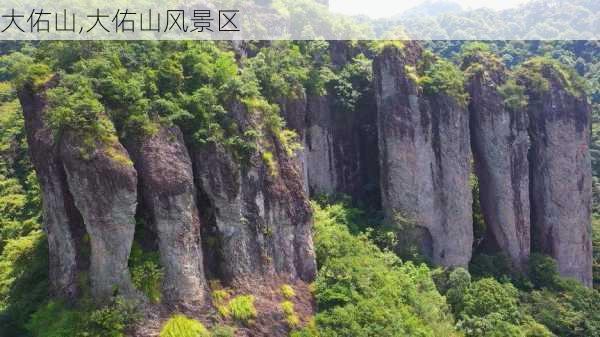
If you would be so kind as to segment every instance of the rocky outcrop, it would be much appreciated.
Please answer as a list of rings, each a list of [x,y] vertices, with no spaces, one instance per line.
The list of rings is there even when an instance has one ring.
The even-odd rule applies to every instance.
[[[307,98],[305,92],[302,90],[301,92],[297,93],[295,97],[280,100],[279,105],[281,108],[281,113],[286,122],[286,127],[295,132],[298,137],[297,141],[303,146],[296,151],[295,161],[300,170],[303,186],[306,193],[309,193],[308,163],[307,154],[308,152],[307,147]]]
[[[77,273],[84,263],[80,258],[81,252],[79,245],[84,231],[81,217],[74,206],[72,198],[66,183],[66,178],[57,151],[52,132],[45,121],[47,102],[43,90],[36,90],[30,85],[26,85],[18,91],[23,112],[30,157],[36,172],[42,192],[43,218],[44,229],[47,235],[49,254],[49,280],[51,292],[60,297],[75,297],[77,293]],[[50,88],[56,84],[55,78],[45,86]]]
[[[334,141],[332,127],[333,124],[332,117],[327,96],[314,96],[312,95],[308,97],[307,107],[308,119],[306,142],[307,171],[309,190],[312,196],[323,194],[335,194],[338,190],[336,164],[334,154]]]
[[[269,151],[273,156],[273,161],[267,163],[260,152],[256,152],[246,158],[240,159],[232,150],[216,144],[205,145],[192,151],[197,184],[202,189],[214,210],[214,214],[221,250],[220,273],[227,282],[235,285],[244,286],[251,282],[278,278],[309,281],[315,277],[316,266],[311,233],[312,216],[307,196],[303,188],[300,170],[274,135],[268,135],[261,151]],[[244,129],[251,127],[247,112],[233,113],[238,119],[238,124]]]
[[[68,185],[75,203],[83,218],[90,242],[91,250],[89,274],[92,294],[97,301],[105,301],[118,294],[130,297],[136,295],[132,285],[128,268],[128,261],[135,229],[135,215],[137,203],[137,175],[127,152],[113,134],[107,139],[97,139],[93,146],[89,147],[89,135],[82,135],[75,131],[66,131],[61,138],[60,153],[67,178]]]
[[[400,214],[411,223],[403,229],[420,234],[418,241],[423,251],[434,263],[445,266],[466,266],[470,260],[473,237],[472,230],[471,191],[469,186],[470,158],[468,115],[466,108],[454,98],[443,93],[424,95],[408,73],[408,69],[416,67],[422,51],[418,45],[410,43],[402,50],[392,46],[386,47],[374,62],[374,86],[377,99],[381,179],[381,194],[383,209],[389,220]]]
[[[540,64],[531,63],[524,66],[531,72],[520,77],[529,97],[528,111],[531,140],[531,147],[529,156],[531,188],[531,217],[534,248],[557,259],[559,273],[563,276],[574,278],[591,287],[592,279],[591,212],[591,173],[589,148],[590,140],[590,108],[583,93],[577,89],[573,88],[574,84],[564,77],[564,73],[551,64]]]
[[[203,304],[205,295],[206,284],[200,240],[200,225],[192,167],[192,163],[180,131],[178,127],[158,125],[158,130],[155,134],[147,136],[127,144],[135,164],[135,168],[139,175],[142,208],[145,210],[158,240],[160,263],[164,271],[162,292],[167,303],[189,306]]]
[[[527,157],[529,143],[527,114],[523,106],[508,107],[499,89],[508,81],[508,75],[502,64],[491,56],[482,55],[465,61],[464,66],[469,74],[467,89],[470,95],[469,111],[470,117],[471,141],[476,172],[479,183],[479,194],[481,209],[488,230],[491,234],[492,246],[495,246],[507,255],[516,268],[523,270],[529,257],[530,249],[529,165]]]

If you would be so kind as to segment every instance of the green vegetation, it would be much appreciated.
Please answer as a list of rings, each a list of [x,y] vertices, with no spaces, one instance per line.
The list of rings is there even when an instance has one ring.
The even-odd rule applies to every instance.
[[[551,85],[550,81],[558,81],[567,91],[570,95],[577,97],[584,95],[586,85],[582,78],[576,74],[573,70],[566,67],[558,61],[549,57],[539,56],[531,59],[522,64],[516,71],[517,76],[523,78],[528,84],[532,88],[533,92],[540,94],[549,90]]]
[[[459,104],[466,105],[468,95],[465,91],[464,86],[465,80],[463,72],[458,67],[452,63],[443,59],[438,59],[431,64],[425,64],[424,67],[423,75],[419,77],[418,84],[423,87],[424,92],[431,95],[440,94],[445,94],[456,99]]]
[[[71,42],[55,41],[23,46],[18,52],[0,56],[0,335],[10,337],[121,337],[138,316],[134,304],[117,298],[102,308],[91,303],[82,277],[84,295],[73,304],[52,299],[48,293],[48,250],[41,224],[41,194],[28,157],[22,116],[14,88],[30,84],[35,91],[57,73],[61,79],[57,87],[48,91],[50,106],[48,120],[57,138],[68,130],[80,134],[84,140],[82,155],[104,143],[151,135],[161,123],[179,125],[189,145],[199,147],[216,144],[232,151],[240,161],[255,153],[273,175],[278,173],[277,156],[293,154],[299,147],[297,135],[285,127],[280,106],[287,101],[328,93],[334,95],[336,108],[352,113],[359,110],[363,98],[371,94],[372,72],[369,58],[361,54],[341,68],[334,67],[326,52],[326,41],[261,43],[251,42],[249,57],[236,58],[229,44],[222,42]],[[532,256],[530,270],[515,276],[504,257],[478,247],[469,270],[432,270],[408,238],[385,229],[369,212],[340,203],[315,203],[315,241],[319,272],[313,287],[319,311],[308,326],[292,333],[295,337],[464,336],[472,337],[537,336],[600,337],[599,292],[558,277],[554,260],[538,254]],[[533,82],[532,88],[544,89],[551,79],[560,81],[574,95],[585,89],[594,106],[594,122],[599,118],[600,87],[597,43],[572,41],[548,43],[518,42],[472,43],[461,49],[466,56],[493,53],[512,69],[533,55],[546,55],[545,59],[534,59],[516,72]],[[453,64],[426,52],[421,63],[404,71],[430,94],[445,94],[465,103],[464,74]],[[160,303],[162,272],[156,252],[141,250],[141,238],[136,238],[129,265],[134,285],[153,303]],[[223,319],[231,318],[250,327],[258,314],[253,295],[233,296],[234,291],[211,285],[213,304]],[[600,128],[592,129],[592,162],[594,174],[594,285],[600,285],[600,231],[598,205],[600,198]],[[294,306],[295,290],[288,284],[280,287],[281,311],[290,329],[297,329],[310,317],[300,317]],[[521,109],[528,100],[521,82],[510,79],[498,89],[508,109]],[[200,323],[183,316],[169,320],[161,333],[210,335]],[[485,237],[485,227],[477,201],[473,204],[476,241]],[[462,51],[457,42],[440,42],[436,49],[449,59]],[[213,336],[234,336],[234,328],[218,325],[209,333]],[[416,229],[410,217],[399,215],[397,222],[407,233]],[[360,51],[369,54],[397,41],[369,44]],[[132,165],[127,158],[106,148],[110,157],[125,165]],[[536,78],[534,72],[548,68],[550,76]],[[583,76],[589,84],[582,84],[575,72]],[[272,145],[277,140],[283,152]],[[479,188],[474,180],[474,195]],[[143,222],[140,229],[150,230]]]
[[[136,311],[136,307],[134,303],[126,301],[121,298],[115,298],[113,302],[103,308],[95,309],[89,304],[83,304],[76,307],[72,307],[64,303],[55,301],[51,301],[46,304],[41,305],[37,311],[33,313],[26,325],[27,331],[33,336],[56,337],[70,336],[83,337],[125,337],[124,329],[140,318]]]
[[[286,300],[286,301],[281,302],[281,310],[283,311],[287,325],[292,329],[298,327],[300,323],[300,319],[296,313],[294,307],[294,303]]]
[[[183,315],[175,315],[166,322],[162,328],[160,333],[160,337],[211,337],[210,332],[205,328],[203,324],[198,321],[189,318]]]
[[[442,296],[438,293],[431,277],[431,272],[426,265],[417,266],[410,262],[401,262],[391,251],[382,251],[369,240],[366,235],[353,236],[347,228],[355,226],[358,211],[341,204],[336,204],[325,206],[314,204],[315,214],[315,241],[317,257],[320,268],[315,285],[315,294],[320,311],[315,318],[315,327],[304,329],[293,336],[346,336],[351,337],[374,336],[461,336],[455,329],[451,313]]]
[[[143,293],[153,303],[159,303],[161,296],[161,284],[163,275],[163,271],[159,266],[159,258],[157,252],[144,252],[136,241],[134,244],[130,255],[129,264],[132,281],[135,287]]]
[[[336,74],[332,74],[327,84],[329,92],[333,94],[334,102],[334,106],[341,111],[349,113],[357,110],[361,98],[366,95],[372,92],[372,83],[373,79],[372,66],[372,61],[363,54],[360,54],[349,63],[344,66],[340,72]]]
[[[236,329],[232,327],[228,326],[220,325],[218,325],[212,329],[211,334],[212,337],[235,337],[235,335]]]
[[[514,79],[509,79],[502,85],[497,88],[498,92],[503,98],[505,107],[513,111],[521,111],[526,107],[528,102],[528,98],[525,93],[525,88],[517,83]]]
[[[598,328],[600,317],[594,308],[600,306],[600,297],[597,291],[583,287],[576,282],[559,278],[554,260],[542,255],[533,254],[528,275],[513,275],[508,264],[501,263],[502,258],[480,255],[472,268],[476,273],[474,277],[462,267],[451,271],[436,270],[432,271],[424,265],[416,266],[411,262],[402,261],[389,251],[380,249],[372,243],[362,222],[362,212],[341,203],[327,205],[315,205],[315,241],[320,268],[314,291],[320,308],[313,324],[295,333],[294,337],[322,336],[394,336],[399,334],[413,336],[461,336],[473,337],[526,336],[600,336]],[[351,235],[348,229],[356,230],[357,235]],[[457,320],[456,331],[453,322],[453,316]],[[402,299],[391,303],[389,299]]]
[[[238,295],[229,301],[228,307],[231,317],[247,325],[251,325],[253,320],[257,315],[257,311],[254,305],[255,297],[251,295]]]
[[[280,292],[283,297],[287,299],[290,299],[296,296],[296,294],[292,286],[288,284],[283,284],[280,288]]]

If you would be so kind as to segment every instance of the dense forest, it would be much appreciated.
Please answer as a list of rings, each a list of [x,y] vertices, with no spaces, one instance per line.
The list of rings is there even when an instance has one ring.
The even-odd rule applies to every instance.
[[[311,155],[301,123],[294,116],[294,102],[303,97],[330,97],[323,103],[342,113],[336,123],[348,127],[373,105],[374,60],[393,50],[412,50],[403,42],[304,42],[248,42],[241,45],[223,42],[58,42],[3,44],[0,68],[0,331],[3,336],[199,336],[270,335],[327,336],[600,336],[600,214],[597,207],[600,196],[600,131],[596,123],[600,117],[599,45],[594,41],[473,43],[446,41],[421,43],[428,48],[420,58],[431,58],[433,66],[408,71],[426,92],[444,92],[458,101],[471,99],[466,90],[471,60],[497,60],[514,74],[535,73],[537,64],[549,64],[562,74],[567,90],[584,90],[592,106],[592,131],[594,288],[589,288],[572,279],[560,277],[556,261],[540,252],[532,253],[525,269],[516,268],[510,256],[489,246],[489,227],[481,212],[479,181],[472,173],[468,190],[472,197],[473,255],[468,265],[443,268],[409,239],[402,230],[412,221],[397,214],[392,222],[382,209],[370,169],[354,182],[338,178],[335,187],[305,186],[313,200],[309,205],[294,203],[294,208],[312,213],[316,278],[311,281],[311,266],[286,267],[288,261],[275,261],[275,275],[279,267],[304,281],[279,283],[266,295],[236,283],[236,274],[248,268],[228,255],[237,244],[220,240],[213,227],[221,226],[220,218],[209,209],[237,206],[220,199],[217,191],[206,187],[198,201],[209,308],[173,307],[172,302],[192,295],[165,288],[164,280],[177,274],[165,265],[162,245],[156,241],[159,214],[146,215],[144,209],[161,202],[144,189],[137,209],[118,209],[119,214],[130,210],[136,233],[117,232],[117,237],[135,235],[126,266],[135,290],[109,293],[92,281],[85,262],[79,267],[75,298],[57,294],[48,267],[55,257],[49,256],[47,234],[43,231],[42,192],[29,155],[26,123],[20,101],[29,93],[45,92],[49,112],[44,118],[53,141],[57,142],[77,207],[83,210],[109,197],[99,193],[83,209],[73,176],[87,177],[77,166],[92,172],[107,159],[125,168],[136,167],[140,181],[170,185],[139,166],[153,157],[151,144],[141,140],[164,134],[169,143],[182,143],[190,149],[195,174],[203,162],[221,162],[225,152],[243,167],[263,167],[264,198],[287,199],[271,191],[280,189],[293,196],[300,185],[289,185],[303,173],[288,172],[298,158]],[[510,106],[520,107],[526,93],[517,83],[504,87]],[[79,259],[89,259],[93,232],[80,234]],[[220,175],[223,166],[208,167],[194,182]],[[262,230],[263,241],[278,237],[277,228],[267,224]],[[241,224],[254,224],[251,211],[242,210]],[[126,185],[128,173],[109,173]],[[261,268],[277,256],[276,252],[254,266]],[[275,241],[275,250],[298,249]],[[187,273],[171,281],[182,288]],[[96,219],[81,211],[86,226]],[[180,169],[176,156],[166,157],[169,163]],[[107,149],[99,157],[98,148]],[[276,217],[274,224],[286,221]]]

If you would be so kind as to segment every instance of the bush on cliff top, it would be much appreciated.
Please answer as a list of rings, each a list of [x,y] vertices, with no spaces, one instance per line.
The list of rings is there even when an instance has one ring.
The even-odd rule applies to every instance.
[[[439,94],[445,94],[456,99],[459,104],[465,105],[469,95],[466,93],[464,88],[465,82],[464,74],[457,66],[450,62],[442,59],[437,59],[433,64],[425,68],[423,76],[420,77],[418,83],[422,86],[425,93],[430,95]]]

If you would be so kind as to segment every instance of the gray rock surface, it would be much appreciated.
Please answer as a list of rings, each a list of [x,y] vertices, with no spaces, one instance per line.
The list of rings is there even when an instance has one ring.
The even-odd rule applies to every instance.
[[[466,266],[470,260],[473,237],[472,228],[471,191],[469,186],[470,156],[468,113],[454,98],[441,94],[423,95],[406,72],[406,66],[415,66],[421,53],[419,45],[409,43],[402,51],[394,47],[386,47],[374,62],[375,93],[377,98],[382,202],[384,212],[390,221],[399,214],[413,222],[416,228],[410,228],[420,234],[419,244],[424,253],[436,264],[448,267],[457,266]]]
[[[135,215],[137,203],[137,175],[127,152],[115,137],[107,141],[97,141],[92,149],[86,149],[84,139],[73,131],[67,131],[61,139],[60,154],[67,177],[67,181],[75,203],[83,218],[91,246],[90,267],[89,272],[92,296],[99,302],[105,301],[115,294],[131,297],[138,296],[131,283],[128,264],[135,228]]]
[[[482,66],[481,71],[474,72],[468,80],[467,88],[471,98],[469,105],[471,137],[471,144],[473,152],[476,173],[478,177],[480,203],[485,222],[496,246],[509,257],[514,267],[522,270],[526,265],[530,252],[529,162],[527,156],[529,146],[528,119],[525,108],[512,109],[505,106],[503,96],[498,92],[498,87],[504,84],[508,78],[506,70],[500,63],[490,58],[484,58],[469,61]]]
[[[268,143],[276,164],[274,172],[267,167],[259,153],[255,153],[248,158],[236,159],[232,151],[219,145],[207,145],[192,151],[197,184],[207,196],[214,210],[221,250],[220,272],[228,283],[243,285],[252,280],[266,280],[275,278],[311,280],[315,277],[316,265],[311,233],[312,217],[307,195],[303,189],[301,172],[294,158],[290,158],[275,137],[268,135],[264,141]],[[249,127],[248,121],[243,120],[248,115],[239,111],[235,114],[243,128]]]
[[[147,210],[151,225],[157,234],[161,265],[164,271],[163,286],[163,294],[166,302],[190,307],[204,304],[206,286],[200,237],[200,223],[196,200],[196,195],[191,160],[178,126],[158,126],[158,133],[127,144],[139,176],[142,207]]]
[[[334,152],[334,143],[332,125],[333,124],[332,117],[327,96],[314,96],[312,95],[308,97],[307,107],[308,121],[306,136],[306,145],[307,171],[309,188],[311,195],[328,194],[335,194],[338,190],[338,182]]]
[[[84,229],[81,217],[74,206],[73,201],[67,186],[64,172],[57,151],[52,132],[46,124],[44,117],[46,112],[47,102],[44,95],[44,90],[38,93],[31,86],[26,86],[19,91],[19,98],[23,111],[30,157],[36,172],[42,193],[43,219],[44,229],[47,235],[49,254],[49,280],[51,293],[63,297],[75,297],[78,291],[77,286],[77,270],[82,267],[83,261],[80,261],[80,244]],[[56,79],[47,84],[47,88],[55,85]]]
[[[540,75],[548,81],[548,90],[538,91],[529,77],[522,78],[530,98],[528,107],[531,141],[530,157],[531,201],[534,248],[552,256],[557,260],[559,272],[562,276],[575,278],[587,286],[592,285],[591,207],[591,165],[589,149],[591,112],[585,96],[577,97],[566,89],[568,85],[562,81],[552,66],[547,65],[542,67]]]

